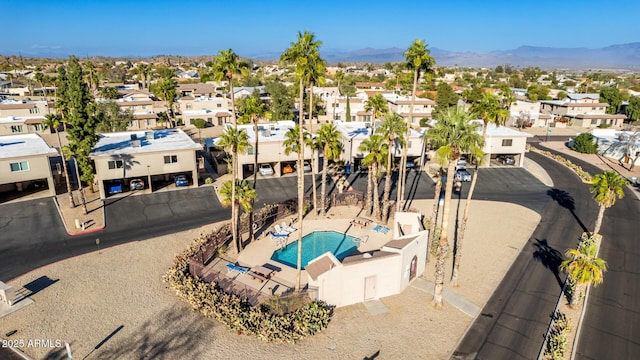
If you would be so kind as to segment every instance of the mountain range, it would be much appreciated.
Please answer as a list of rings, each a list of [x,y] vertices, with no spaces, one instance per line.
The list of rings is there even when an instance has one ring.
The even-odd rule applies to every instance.
[[[640,70],[640,42],[615,45],[600,48],[561,48],[526,46],[522,46],[515,49],[486,52],[455,52],[431,47],[431,55],[435,58],[437,65],[465,67],[493,67],[506,64],[525,67],[530,66],[535,66],[545,69],[619,69]],[[322,55],[328,63],[333,64],[339,62],[359,62],[380,63],[405,61],[403,54],[405,49],[394,47],[393,48],[379,49],[367,48],[348,52],[330,51],[324,51]],[[263,60],[276,60],[280,55],[270,54],[263,54],[254,57]]]

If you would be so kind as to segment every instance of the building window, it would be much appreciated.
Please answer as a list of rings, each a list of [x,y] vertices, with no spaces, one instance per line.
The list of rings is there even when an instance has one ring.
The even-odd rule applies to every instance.
[[[222,106],[222,104],[218,103],[217,106],[217,108],[221,108]]]
[[[10,163],[10,166],[11,172],[16,172],[29,171],[29,166],[28,161],[24,161],[20,162]]]
[[[43,131],[44,129],[42,125],[40,124],[35,124],[34,126],[36,131]]]
[[[12,126],[11,127],[11,132],[14,133],[22,133],[23,131],[22,125],[14,125]]]
[[[40,109],[36,107],[37,108],[33,108],[29,109],[30,114],[38,114],[40,113]]]
[[[111,160],[109,161],[108,162],[108,167],[110,170],[113,169],[120,169],[124,167],[124,164],[122,160]]]
[[[598,119],[591,119],[591,125],[597,125],[598,123]]]
[[[186,105],[186,109],[188,110],[192,109],[192,104],[187,103]]]
[[[502,142],[502,146],[506,147],[507,146],[512,146],[512,141],[514,140],[510,139],[503,139]]]
[[[334,120],[340,120],[340,115],[335,115]]]
[[[167,155],[169,156],[164,156],[164,163],[167,164],[177,163],[177,155]]]
[[[248,148],[247,146],[247,155],[254,155],[254,147],[249,146]]]
[[[130,128],[133,128],[134,126],[134,121],[130,121],[128,124],[129,129]]]
[[[592,107],[592,110],[596,110],[596,108],[594,107]]]
[[[147,126],[153,126],[153,119],[147,119]]]

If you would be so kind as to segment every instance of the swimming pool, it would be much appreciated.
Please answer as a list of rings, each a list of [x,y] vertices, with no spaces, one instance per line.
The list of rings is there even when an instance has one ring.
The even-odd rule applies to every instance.
[[[314,259],[328,251],[334,254],[340,260],[341,260],[358,248],[359,242],[357,238],[341,233],[334,231],[316,231],[307,235],[302,238],[302,258],[301,267],[305,268],[309,261]],[[293,242],[282,249],[274,252],[271,259],[289,266],[295,268],[297,267],[297,254],[298,246],[297,242]]]

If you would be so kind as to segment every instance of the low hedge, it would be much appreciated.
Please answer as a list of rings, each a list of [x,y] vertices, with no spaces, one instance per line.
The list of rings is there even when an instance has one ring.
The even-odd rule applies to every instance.
[[[534,147],[530,147],[532,151],[539,153],[555,160],[563,164],[573,171],[581,178],[583,182],[588,183],[592,183],[592,176],[587,172],[583,170],[580,166],[575,164],[569,160],[559,155],[554,154],[548,151],[538,149]]]
[[[182,253],[176,256],[172,266],[162,280],[167,283],[175,290],[177,295],[192,305],[193,309],[198,311],[207,317],[215,318],[240,334],[244,333],[251,334],[265,341],[293,343],[303,338],[323,330],[327,327],[333,311],[332,307],[322,302],[313,301],[290,313],[282,314],[274,313],[267,305],[253,306],[245,299],[225,292],[213,283],[208,283],[191,275],[188,269],[188,258],[195,253],[200,245],[201,239],[198,239],[193,245]]]

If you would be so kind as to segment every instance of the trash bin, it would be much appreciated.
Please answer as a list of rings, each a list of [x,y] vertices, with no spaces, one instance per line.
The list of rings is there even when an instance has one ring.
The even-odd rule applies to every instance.
[[[638,186],[637,178],[638,177],[635,176],[631,177],[631,182],[633,185],[634,186]]]
[[[350,175],[351,171],[351,165],[346,165],[345,168],[345,173],[346,175]]]

